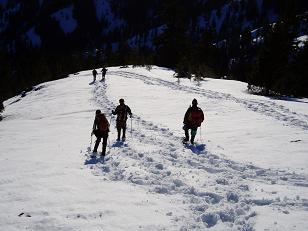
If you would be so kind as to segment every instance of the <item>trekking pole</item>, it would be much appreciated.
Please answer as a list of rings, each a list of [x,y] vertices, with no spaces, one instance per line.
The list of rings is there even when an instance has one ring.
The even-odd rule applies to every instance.
[[[91,150],[92,144],[92,136],[93,134],[91,132],[91,137],[90,146],[88,148],[88,152],[92,151]]]
[[[131,118],[131,138],[132,136],[132,116]]]
[[[202,143],[202,129],[201,131],[202,123],[200,126],[200,143]]]
[[[109,136],[108,137],[108,141],[109,153],[110,155],[111,149],[111,148]],[[110,127],[109,128],[111,127],[112,117],[113,114],[111,112],[110,117],[110,122],[109,123]],[[109,130],[110,132],[110,129]]]
[[[111,125],[112,119],[112,115],[111,113],[110,118],[109,124]]]
[[[109,135],[108,137],[108,143],[109,153],[107,154],[110,154],[111,153],[111,149]]]

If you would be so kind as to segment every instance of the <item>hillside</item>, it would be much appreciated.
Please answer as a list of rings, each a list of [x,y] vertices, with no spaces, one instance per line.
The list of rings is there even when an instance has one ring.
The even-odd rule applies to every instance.
[[[106,81],[93,83],[91,70],[72,74],[66,78],[40,84],[22,97],[18,95],[5,101],[4,119],[0,123],[0,230],[206,230],[307,230],[308,182],[308,122],[307,99],[288,98],[284,100],[247,94],[246,83],[231,80],[205,79],[199,83],[185,79],[177,80],[170,69],[153,66],[151,71],[141,68],[130,68],[108,67]],[[111,123],[111,130],[107,149],[108,153],[105,163],[101,163],[99,158],[91,159],[87,150],[90,145],[90,135],[96,109],[102,109]],[[207,118],[197,134],[196,146],[184,146],[181,142],[183,135],[182,124],[184,114],[193,98],[197,99]],[[116,142],[115,118],[110,114],[118,103],[119,98],[124,98],[126,104],[132,108],[133,116],[128,125],[127,142]]]
[[[25,3],[19,0],[12,1],[2,0],[0,4],[0,33],[2,37],[0,41],[6,43],[7,48],[16,49],[24,43],[34,47],[52,48],[52,43],[58,43],[58,49],[64,49],[63,45],[80,48],[95,47],[104,47],[109,43],[118,44],[122,41],[127,41],[131,38],[139,40],[129,44],[133,46],[146,46],[153,43],[153,39],[160,33],[158,28],[169,23],[168,13],[171,17],[176,16],[173,20],[179,24],[189,24],[188,29],[194,37],[200,35],[206,30],[213,28],[217,34],[217,39],[223,40],[229,38],[231,30],[234,35],[243,34],[246,30],[253,31],[252,36],[256,38],[262,35],[262,27],[270,23],[274,23],[280,18],[284,18],[291,15],[300,15],[305,13],[307,9],[306,1],[299,0],[292,3],[288,1],[269,1],[265,0],[241,1],[214,1],[210,0],[200,1],[188,1],[184,0],[176,1],[168,1],[152,0],[145,2],[133,0],[125,1],[103,0],[83,1],[61,0],[54,1],[46,0],[36,0]],[[300,33],[306,33],[307,28],[304,24]],[[184,14],[183,9],[188,9]]]
[[[30,90],[34,85],[66,76],[71,73],[103,66],[138,65],[157,65],[174,69],[180,77],[186,78],[195,75],[201,77],[227,78],[249,83],[251,92],[258,94],[303,97],[307,97],[308,93],[305,87],[308,83],[306,79],[308,54],[307,39],[298,40],[308,36],[308,8],[307,1],[301,0],[292,1],[286,0],[228,0],[224,1],[204,0],[150,0],[146,1],[128,0],[93,0],[89,1],[55,0],[34,0],[25,2],[20,0],[0,0],[0,72],[0,106],[4,100],[22,92]]]

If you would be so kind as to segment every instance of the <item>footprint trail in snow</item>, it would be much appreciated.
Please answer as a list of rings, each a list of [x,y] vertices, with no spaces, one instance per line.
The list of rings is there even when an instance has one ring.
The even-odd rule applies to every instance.
[[[204,144],[198,148],[187,148],[181,144],[181,137],[176,136],[168,128],[161,128],[154,123],[134,114],[134,130],[130,130],[130,119],[128,119],[127,140],[121,144],[111,140],[109,145],[110,153],[108,159],[105,163],[86,161],[96,175],[104,177],[111,181],[123,181],[138,186],[147,188],[150,193],[163,194],[170,197],[176,203],[184,204],[192,216],[178,217],[171,213],[167,214],[175,223],[182,221],[184,230],[202,230],[206,227],[214,227],[222,223],[227,229],[242,230],[253,230],[256,213],[252,206],[271,206],[275,208],[282,209],[288,206],[301,209],[308,209],[308,202],[305,198],[265,199],[256,199],[251,196],[251,190],[249,186],[251,182],[259,182],[269,185],[273,184],[308,187],[308,181],[307,177],[283,170],[263,169],[255,166],[238,163],[221,157],[217,154],[211,152]],[[194,93],[204,97],[222,98],[235,101],[254,111],[261,113],[267,112],[269,116],[281,119],[281,114],[285,115],[282,119],[293,125],[306,130],[308,126],[301,116],[290,112],[286,109],[274,104],[268,105],[264,103],[240,100],[230,95],[208,91],[203,91],[197,88],[180,86],[170,82],[157,79],[150,79],[142,75],[121,71],[111,73],[115,75],[142,80],[146,84],[163,85],[170,88]],[[102,82],[94,84],[93,95],[99,106],[109,112],[117,106],[106,96],[107,83]],[[111,119],[111,126],[115,125],[115,119]],[[288,119],[285,114],[289,115]]]

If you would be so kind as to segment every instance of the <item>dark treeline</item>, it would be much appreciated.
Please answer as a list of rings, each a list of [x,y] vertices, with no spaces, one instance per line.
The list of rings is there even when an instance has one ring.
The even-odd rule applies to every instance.
[[[10,23],[8,28],[0,33],[0,111],[3,107],[2,101],[24,91],[31,90],[33,85],[43,82],[65,77],[69,74],[82,70],[114,65],[141,65],[154,64],[175,69],[178,77],[223,77],[248,82],[248,89],[254,93],[272,95],[308,96],[307,85],[308,81],[307,72],[308,61],[307,52],[308,46],[296,42],[297,37],[308,32],[307,2],[302,0],[292,1],[284,0],[276,1],[264,0],[262,6],[258,6],[257,1],[250,0],[236,1],[225,1],[152,0],[146,1],[130,0],[110,1],[110,6],[115,16],[125,21],[125,25],[107,32],[102,29],[108,27],[108,22],[103,14],[100,21],[95,17],[96,11],[94,1],[66,0],[49,1],[45,0],[42,5],[37,0],[31,0],[26,3],[20,2],[21,10],[17,13],[5,14],[0,4],[0,14],[7,18]],[[79,24],[73,32],[66,34],[60,27],[55,18],[48,15],[58,10],[73,4],[73,16]],[[24,32],[28,31],[35,24],[35,32],[40,35],[41,44],[39,48],[24,40]],[[213,13],[217,17],[224,15],[224,19],[220,26],[214,20],[210,22],[209,18]],[[207,21],[206,26],[199,23],[200,17],[204,17]],[[271,14],[275,14],[275,21],[270,23]],[[224,10],[226,6],[228,2],[228,11]],[[249,27],[242,26],[248,22]],[[133,37],[135,42],[129,42]],[[14,4],[14,0],[7,3]]]

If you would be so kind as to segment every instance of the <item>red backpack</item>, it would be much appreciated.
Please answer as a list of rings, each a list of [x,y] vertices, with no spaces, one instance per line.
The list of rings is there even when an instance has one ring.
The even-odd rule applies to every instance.
[[[99,131],[104,132],[108,132],[109,130],[109,123],[105,116],[103,114],[99,114],[98,116],[97,114],[97,124]]]
[[[197,125],[199,127],[203,121],[204,119],[204,117],[202,112],[199,108],[198,110],[191,110],[191,111],[190,115],[189,120],[192,125]]]

